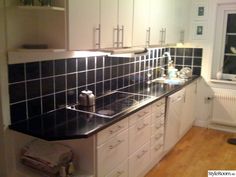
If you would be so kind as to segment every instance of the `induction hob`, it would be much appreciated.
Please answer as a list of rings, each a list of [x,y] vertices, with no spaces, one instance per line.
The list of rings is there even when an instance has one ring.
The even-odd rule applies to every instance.
[[[146,103],[152,99],[154,97],[146,95],[123,92],[117,91],[104,96],[97,98],[94,106],[90,106],[86,107],[84,106],[80,106],[79,104],[67,106],[67,109],[93,114],[106,118],[112,118],[132,109],[136,106],[140,106]]]

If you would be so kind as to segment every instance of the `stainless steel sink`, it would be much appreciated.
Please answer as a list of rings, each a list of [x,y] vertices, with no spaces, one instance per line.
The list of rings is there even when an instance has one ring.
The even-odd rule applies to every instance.
[[[185,79],[177,78],[169,79],[162,77],[154,79],[150,82],[155,83],[161,83],[173,85],[179,85],[184,83],[185,81]]]

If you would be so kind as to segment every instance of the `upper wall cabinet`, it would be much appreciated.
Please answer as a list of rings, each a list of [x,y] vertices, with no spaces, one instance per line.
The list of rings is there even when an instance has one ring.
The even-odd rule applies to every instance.
[[[101,34],[100,17],[99,19],[100,12],[99,8],[100,8],[99,0],[69,0],[68,3],[68,46],[69,50],[78,50],[93,49],[100,48],[100,40]]]
[[[52,4],[48,5],[41,5],[38,0],[33,2],[35,3],[31,5],[21,4],[19,0],[10,0],[6,2],[7,29],[7,46],[9,50],[22,49],[27,50],[36,48],[40,48],[57,49],[66,49],[65,14],[65,4],[64,0],[59,0]]]
[[[68,3],[68,18],[69,46],[68,44],[70,50],[76,50],[106,48],[118,47],[131,46],[132,34],[132,18],[133,0],[71,0]]]
[[[155,45],[174,44],[181,41],[181,34],[183,36],[185,32],[188,28],[189,16],[189,11],[191,5],[191,1],[187,0],[134,0],[134,11],[133,43],[134,46],[144,46]]]

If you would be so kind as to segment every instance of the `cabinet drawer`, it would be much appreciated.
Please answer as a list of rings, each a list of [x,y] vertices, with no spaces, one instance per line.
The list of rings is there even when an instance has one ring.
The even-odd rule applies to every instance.
[[[144,173],[145,173],[146,169],[150,162],[150,142],[149,142],[144,145],[136,152],[129,158],[129,176],[132,177],[137,177]]]
[[[156,163],[160,160],[163,154],[163,141],[161,144],[161,142],[159,143],[154,144],[156,145],[151,146],[151,151],[150,149],[151,153],[151,159],[152,163],[154,161]]]
[[[128,155],[128,130],[126,130],[121,133],[115,136],[97,148],[97,167],[98,177],[103,177],[106,175],[119,164],[126,159],[127,159]]]
[[[126,160],[125,162],[121,162],[123,163],[116,168],[109,174],[104,177],[128,177],[128,161]]]
[[[159,129],[159,130],[155,135],[151,136],[151,146],[156,145],[154,144],[162,143],[163,145],[164,141],[164,128],[163,127]]]
[[[130,116],[129,116],[128,120],[129,118],[129,126],[131,126],[137,122],[139,120],[152,114],[152,110],[151,106],[147,106],[149,107],[146,107]]]
[[[153,104],[152,103],[152,107],[153,111],[156,111],[162,108],[163,106],[165,109],[165,98],[162,99],[158,101]]]
[[[151,131],[152,135],[156,134],[158,132],[160,128],[164,128],[164,117],[162,117],[158,120],[156,120],[156,122],[151,125]]]
[[[103,143],[112,137],[116,135],[124,130],[128,128],[128,119],[126,118],[109,127],[101,131],[97,134],[97,146],[101,145]]]
[[[152,123],[154,123],[158,120],[163,117],[164,119],[165,115],[165,109],[161,109],[158,111],[153,112],[152,119]]]
[[[150,122],[151,116],[147,117],[138,121],[138,122],[131,127],[129,129],[129,154],[131,154],[137,150],[140,147],[147,142],[150,138],[151,133],[150,130]]]

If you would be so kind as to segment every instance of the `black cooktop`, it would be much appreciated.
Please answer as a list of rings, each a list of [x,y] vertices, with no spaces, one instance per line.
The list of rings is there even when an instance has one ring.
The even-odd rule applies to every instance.
[[[87,106],[89,107],[77,105],[67,106],[67,108],[72,110],[93,114],[106,118],[112,118],[126,111],[127,111],[137,105],[144,104],[148,101],[154,97],[146,95],[132,93],[122,92],[117,91],[112,93],[96,99],[96,102],[94,106]]]

